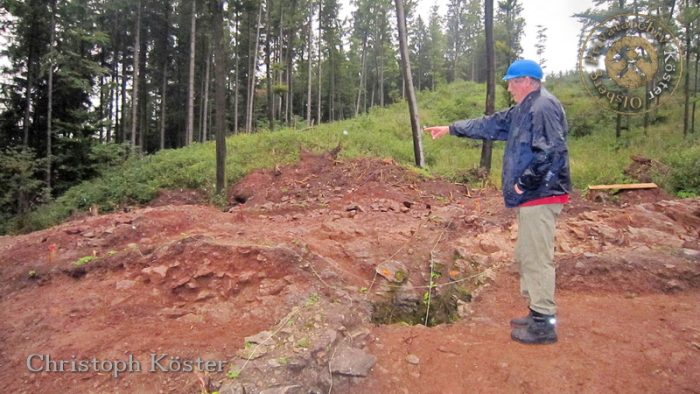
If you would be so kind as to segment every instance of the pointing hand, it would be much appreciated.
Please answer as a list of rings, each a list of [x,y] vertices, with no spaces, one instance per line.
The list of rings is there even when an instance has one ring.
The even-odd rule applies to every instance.
[[[426,132],[430,133],[433,140],[440,138],[448,134],[449,134],[449,127],[447,126],[435,126],[431,127],[426,127],[424,128],[424,132]]]

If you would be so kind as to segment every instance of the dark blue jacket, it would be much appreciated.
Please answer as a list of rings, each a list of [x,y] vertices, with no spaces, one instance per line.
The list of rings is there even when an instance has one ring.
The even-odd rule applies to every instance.
[[[450,135],[487,140],[507,140],[504,153],[502,179],[502,186],[505,205],[512,208],[529,201],[544,197],[567,194],[571,191],[568,154],[566,139],[568,127],[564,110],[560,102],[543,87],[527,95],[521,103],[503,111],[477,119],[457,121],[450,126]],[[524,194],[518,195],[513,188],[516,182]]]

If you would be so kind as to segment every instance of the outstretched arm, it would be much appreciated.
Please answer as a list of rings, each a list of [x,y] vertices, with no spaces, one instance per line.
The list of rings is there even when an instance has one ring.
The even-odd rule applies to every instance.
[[[437,139],[449,134],[464,137],[487,140],[507,140],[510,122],[511,109],[509,109],[476,119],[461,120],[456,122],[449,126],[436,126],[424,128],[424,131],[431,134],[432,139]]]

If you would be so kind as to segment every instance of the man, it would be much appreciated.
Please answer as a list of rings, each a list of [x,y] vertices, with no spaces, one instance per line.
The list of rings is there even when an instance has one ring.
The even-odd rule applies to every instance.
[[[502,177],[502,190],[506,207],[517,209],[518,235],[515,251],[515,256],[519,269],[521,294],[529,301],[529,312],[527,316],[511,320],[512,340],[533,345],[557,342],[556,325],[554,246],[555,221],[567,201],[571,189],[566,138],[568,127],[563,107],[555,97],[541,86],[542,70],[536,62],[529,60],[517,60],[510,65],[504,78],[516,105],[508,109],[482,118],[458,121],[449,126],[428,127],[424,130],[436,139],[448,134],[457,136],[488,140],[506,140]]]

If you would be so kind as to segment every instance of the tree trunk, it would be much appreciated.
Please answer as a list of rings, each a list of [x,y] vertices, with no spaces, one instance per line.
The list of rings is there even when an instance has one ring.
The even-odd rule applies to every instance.
[[[486,44],[487,72],[487,90],[485,108],[485,113],[488,115],[493,114],[495,110],[495,61],[493,27],[493,0],[485,0],[485,30]],[[493,142],[490,140],[483,140],[480,161],[480,167],[484,169],[489,173],[491,168]],[[506,188],[506,185],[501,186]]]
[[[312,53],[313,45],[312,47],[313,35],[312,27],[313,15],[313,8],[309,7],[308,35],[308,47],[307,54],[308,58],[307,75],[307,101],[306,106],[307,128],[312,126],[312,80]]]
[[[684,96],[684,105],[683,128],[683,133],[686,137],[690,129],[690,89],[690,74],[689,69],[690,65],[691,43],[691,23],[686,20],[685,31],[685,36],[686,40],[685,45],[686,50],[685,57]],[[690,2],[689,1],[685,0],[685,7],[687,11]]]
[[[329,77],[328,112],[328,118],[329,122],[333,122],[335,120],[334,116],[335,108],[335,60],[334,51],[329,47],[329,58],[328,56],[329,64],[329,71],[328,73]]]
[[[105,75],[103,74],[99,76],[98,88],[99,94],[99,105],[96,110],[100,121],[102,123],[99,127],[99,142],[104,144],[105,140],[105,127],[104,123],[106,110],[107,95],[105,91]],[[106,49],[104,47],[99,51],[101,52],[100,59],[100,64],[103,65],[105,64],[105,53]]]
[[[110,119],[111,121],[107,132],[112,134],[111,140],[118,143],[119,137],[119,102],[120,98],[119,91],[119,56],[121,43],[117,31],[117,26],[119,22],[119,16],[117,16],[112,32],[113,37],[116,37],[113,47],[111,70],[112,83],[110,101],[111,104],[110,109]]]
[[[136,135],[138,127],[139,113],[139,92],[140,52],[140,41],[141,19],[141,1],[139,0],[137,4],[137,17],[135,30],[133,67],[132,108],[131,131],[131,149],[132,153],[136,153]]]
[[[251,132],[253,129],[253,109],[256,80],[255,73],[257,64],[257,60],[260,31],[263,8],[263,1],[261,0],[260,2],[257,22],[257,26],[253,53],[251,57],[251,62],[249,63],[248,86],[247,99],[246,122],[246,132]]]
[[[204,91],[202,99],[202,131],[200,140],[204,142],[208,140],[208,132],[209,134],[208,125],[208,120],[209,108],[208,110],[209,96],[210,70],[211,66],[212,50],[211,44],[208,44],[208,49],[207,54],[205,74],[204,81]]]
[[[323,1],[319,0],[319,12],[318,35],[318,68],[317,72],[318,82],[317,107],[317,113],[316,124],[321,124],[322,96],[322,71],[321,69],[322,57],[322,2]]]
[[[694,98],[692,106],[691,119],[691,127],[690,132],[694,134],[695,128],[695,119],[697,98],[698,86],[698,68],[700,68],[700,48],[699,46],[696,55],[695,73],[694,82],[694,92],[693,96]]]
[[[267,107],[268,127],[272,132],[274,129],[274,99],[272,89],[272,79],[273,77],[271,71],[271,37],[270,14],[269,6],[265,13],[266,34],[265,35],[265,54],[266,76]]]
[[[287,53],[287,63],[286,82],[287,88],[285,104],[285,124],[288,128],[292,122],[293,113],[294,97],[294,79],[293,61],[295,54],[290,48]],[[294,37],[290,35],[290,42],[293,41]]]
[[[280,1],[279,6],[279,12],[280,16],[279,27],[277,35],[277,43],[275,57],[275,63],[281,66],[284,58],[285,47],[283,40],[284,13],[282,11],[283,4]],[[273,119],[282,120],[282,104],[283,98],[281,94],[277,97],[274,93],[272,96],[273,100]],[[277,81],[280,86],[283,82],[283,78],[284,70],[279,69],[273,79]]]
[[[233,33],[236,38],[235,50],[234,55],[234,79],[233,83],[234,97],[234,102],[233,106],[234,112],[234,134],[238,134],[239,128],[238,129],[239,115],[238,109],[239,105],[239,46],[239,21],[240,17],[239,13],[235,13],[235,30]]]
[[[148,51],[140,49],[139,64],[139,106],[138,117],[139,127],[137,133],[137,151],[142,155],[146,149],[145,145],[145,137],[148,133],[148,129],[149,123],[148,119],[150,100],[148,80],[146,78],[147,73],[146,66],[148,63]],[[140,41],[139,48],[148,48],[147,36],[146,34],[140,34]],[[140,20],[139,26],[142,22]]]
[[[166,117],[166,111],[167,89],[167,55],[165,61],[164,59],[162,80],[161,95],[161,104],[160,135],[160,139],[159,149],[162,150],[165,148],[165,139]]]
[[[215,91],[216,115],[214,120],[216,132],[216,192],[221,195],[225,189],[225,172],[226,150],[225,138],[226,102],[225,90],[226,84],[226,68],[225,63],[226,59],[223,30],[224,26],[222,1],[218,0],[211,0],[214,8],[213,13],[213,34],[215,49]]]
[[[126,125],[125,127],[126,119],[126,101],[127,79],[127,72],[126,57],[124,51],[122,51],[122,70],[121,93],[121,109],[119,134],[121,135],[121,143],[126,143]]]
[[[382,39],[380,46],[382,52],[379,61],[379,103],[380,107],[384,107],[385,102],[384,99],[385,94],[384,93],[384,88],[385,82],[384,80],[385,68],[384,64],[385,60],[385,56],[383,48],[384,43]]]
[[[358,93],[356,103],[355,113],[355,117],[357,117],[359,113],[361,99],[363,91],[365,88],[364,82],[365,76],[366,59],[367,37],[367,32],[365,32],[363,36],[362,50],[361,57],[361,65],[359,82]]]
[[[406,26],[403,3],[404,0],[395,0],[397,15],[397,21],[399,36],[399,40],[401,55],[401,61],[404,79],[406,85],[408,97],[408,102],[410,114],[412,130],[415,163],[420,169],[425,166],[423,151],[419,117],[415,94],[412,79],[407,41]]]
[[[118,54],[116,50],[115,51],[113,70],[113,76],[112,74],[113,82],[112,90],[113,92],[113,106],[112,111],[113,121],[111,122],[112,138],[114,142],[119,142],[119,111],[120,107],[119,104],[120,100],[119,89],[118,64]]]
[[[114,83],[114,68],[111,68],[110,84],[109,92],[107,95],[108,104],[107,107],[107,125],[105,139],[106,144],[111,142],[113,124],[112,120],[114,109],[115,94]]]
[[[288,43],[287,58],[286,79],[287,89],[285,107],[285,125],[289,128],[293,115],[294,92],[293,85],[294,87],[293,78],[294,75],[293,70],[293,60],[295,55],[293,47],[296,31],[291,25],[288,29]],[[296,10],[297,0],[292,1],[291,15],[296,15]]]
[[[56,13],[56,0],[51,0],[51,22],[49,62],[48,70],[47,105],[47,129],[46,142],[47,146],[46,153],[47,161],[46,186],[50,193],[52,186],[52,134],[53,136],[52,125],[53,89],[53,53],[56,30],[56,21],[55,17]]]
[[[27,59],[27,82],[25,96],[25,109],[23,125],[23,145],[28,148],[29,142],[29,127],[32,102],[32,93],[34,82],[34,52],[31,45]],[[53,20],[56,16],[52,16],[52,24]]]
[[[194,124],[194,83],[195,75],[196,27],[196,0],[192,0],[192,13],[191,18],[190,41],[189,72],[187,106],[187,114],[185,138],[185,145],[189,145],[193,142]]]
[[[418,74],[416,79],[417,85],[417,90],[420,92],[422,89],[422,81],[424,73],[423,68],[424,65],[422,61],[421,57],[423,53],[423,47],[422,43],[420,43],[417,52],[419,60],[418,61]]]

